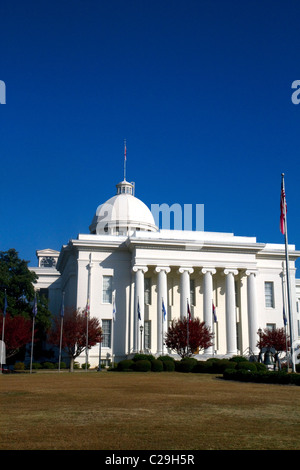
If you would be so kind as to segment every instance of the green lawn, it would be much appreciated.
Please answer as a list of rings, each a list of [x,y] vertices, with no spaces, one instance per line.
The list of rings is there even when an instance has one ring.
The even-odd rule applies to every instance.
[[[225,381],[215,375],[171,372],[152,373],[91,371],[65,372],[40,372],[32,373],[0,375],[1,415],[1,429],[0,450],[183,450],[300,450],[300,387],[289,385],[272,385],[244,383]]]

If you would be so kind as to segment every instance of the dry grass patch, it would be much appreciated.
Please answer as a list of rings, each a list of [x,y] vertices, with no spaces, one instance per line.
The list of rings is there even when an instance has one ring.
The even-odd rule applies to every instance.
[[[0,377],[0,392],[2,407],[5,411],[1,416],[1,449],[16,450],[39,449],[52,450],[153,450],[266,449],[300,450],[300,387],[292,386],[240,383],[220,380],[213,375],[173,373],[140,373],[96,372],[90,371],[72,373],[44,373],[7,375]]]

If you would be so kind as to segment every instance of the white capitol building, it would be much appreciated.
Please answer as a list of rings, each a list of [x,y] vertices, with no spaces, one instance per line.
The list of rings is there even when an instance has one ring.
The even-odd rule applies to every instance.
[[[242,354],[257,354],[258,328],[283,328],[283,306],[286,302],[285,246],[280,244],[258,243],[255,237],[236,236],[231,233],[177,230],[159,230],[150,209],[134,195],[134,185],[124,179],[117,187],[116,195],[98,207],[87,234],[80,234],[63,246],[60,252],[49,249],[37,251],[39,266],[33,269],[38,276],[37,290],[47,291],[51,313],[59,315],[63,293],[65,306],[84,309],[89,298],[91,316],[101,320],[104,337],[101,349],[101,362],[119,361],[138,351],[147,351],[154,355],[168,354],[163,338],[168,326],[173,319],[187,316],[187,302],[189,303],[192,316],[204,320],[214,333],[214,346],[196,356],[200,359],[214,354],[220,357]],[[300,281],[295,278],[295,261],[300,255],[293,244],[289,246],[293,338],[299,339],[299,327]],[[99,346],[95,346],[89,352],[88,360],[92,367],[97,366],[99,361]],[[165,305],[167,317],[164,322],[162,311],[162,301]],[[212,305],[214,305],[218,321],[214,321]],[[85,362],[85,353],[78,362]],[[114,306],[116,311],[115,321],[113,313]]]

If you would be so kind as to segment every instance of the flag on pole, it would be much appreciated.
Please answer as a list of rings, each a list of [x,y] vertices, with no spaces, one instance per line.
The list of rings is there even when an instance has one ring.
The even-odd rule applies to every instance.
[[[5,292],[4,307],[3,314],[4,318],[6,315],[7,307],[7,303],[6,290]]]
[[[280,208],[280,230],[282,234],[285,234],[285,222],[287,209],[285,192],[283,179],[282,177],[281,188]]]
[[[37,314],[37,298],[35,293],[35,296],[33,308],[32,312],[34,317],[35,318]]]
[[[191,314],[188,300],[187,302],[187,307],[188,317],[188,321],[191,322]]]
[[[126,156],[127,152],[126,145],[126,139],[124,142],[124,159],[126,162],[127,156],[127,154]]]
[[[137,308],[138,312],[138,319],[141,320],[141,316],[140,309],[139,301],[138,299],[138,304]]]
[[[62,319],[64,316],[64,294],[63,296],[61,306],[61,308],[60,315]]]
[[[85,311],[86,318],[87,317],[89,317],[90,309],[90,304],[89,297],[88,297],[86,306]]]
[[[116,311],[115,300],[115,296],[113,296],[113,321],[117,320],[116,319]]]
[[[285,312],[285,308],[283,305],[283,318],[284,326],[288,325],[287,324],[287,318]]]
[[[213,314],[214,322],[217,323],[217,319],[216,310],[214,304],[212,305],[213,309]]]
[[[164,322],[166,319],[166,310],[165,308],[163,298],[162,300],[162,306],[163,320]]]

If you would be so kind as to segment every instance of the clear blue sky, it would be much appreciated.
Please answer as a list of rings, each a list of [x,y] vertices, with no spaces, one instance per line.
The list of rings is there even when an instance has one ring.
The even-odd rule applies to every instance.
[[[79,233],[87,233],[97,206],[115,194],[115,184],[123,179],[123,142],[127,139],[127,179],[136,183],[136,196],[148,204],[205,204],[205,230],[257,237],[258,242],[285,243],[279,229],[279,209],[281,173],[285,173],[288,213],[288,240],[300,250],[299,186],[300,164],[300,106],[292,103],[292,82],[300,78],[300,4],[298,0],[282,1],[183,0],[0,0],[1,33],[0,79],[6,83],[6,105],[0,105],[1,197],[1,218],[0,251],[15,248],[32,266],[36,265],[36,249],[51,248],[58,250]]]

